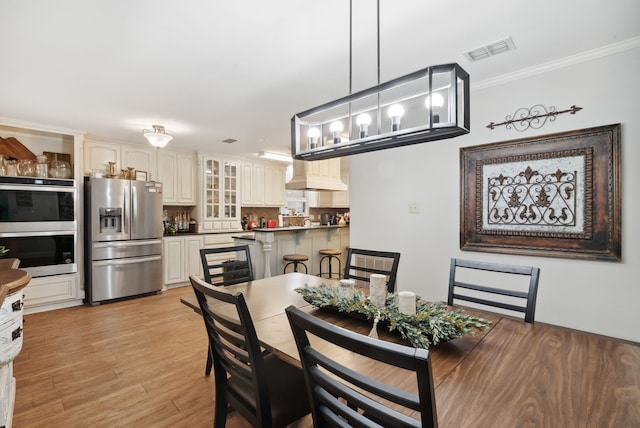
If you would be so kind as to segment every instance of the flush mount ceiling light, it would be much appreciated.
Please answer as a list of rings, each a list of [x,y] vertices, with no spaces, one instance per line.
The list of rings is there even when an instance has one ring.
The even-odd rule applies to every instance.
[[[470,129],[469,104],[470,85],[468,73],[455,63],[432,66],[380,84],[380,1],[378,0],[377,9],[378,22],[377,27],[378,86],[351,94],[351,80],[349,86],[350,95],[294,115],[291,120],[293,158],[301,160],[320,160],[456,137],[468,133]],[[349,55],[350,81],[352,74],[351,34],[352,30],[352,6],[350,1],[350,32]]]
[[[143,135],[149,142],[149,143],[155,147],[160,148],[164,147],[169,142],[174,138],[165,131],[165,127],[160,125],[153,125],[153,130],[143,129]]]
[[[260,151],[262,152],[257,153],[260,158],[274,160],[284,162],[291,163],[294,161],[293,160],[290,156],[278,153]]]

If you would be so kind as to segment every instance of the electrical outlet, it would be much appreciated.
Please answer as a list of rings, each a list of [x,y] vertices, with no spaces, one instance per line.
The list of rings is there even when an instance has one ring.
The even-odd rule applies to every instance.
[[[415,202],[411,203],[409,203],[408,208],[409,215],[410,214],[418,214],[419,212],[419,204]]]

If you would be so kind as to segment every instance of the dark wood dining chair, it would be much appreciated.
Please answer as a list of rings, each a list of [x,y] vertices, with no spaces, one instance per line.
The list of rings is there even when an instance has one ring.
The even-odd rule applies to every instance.
[[[400,253],[352,248],[348,249],[343,279],[352,279],[369,283],[371,274],[382,274],[387,276],[387,290],[392,293],[395,292],[397,271],[400,257]]]
[[[540,269],[535,267],[499,264],[451,258],[447,304],[453,306],[456,301],[464,301],[487,306],[504,309],[524,314],[524,322],[534,323],[535,310]],[[473,283],[466,279],[459,280],[463,270],[467,270],[467,277],[473,272],[481,271],[490,273],[484,275],[484,280],[492,281],[492,286],[476,284],[477,278],[473,279]],[[528,277],[528,282],[519,289],[515,285],[517,276],[523,276]],[[508,284],[497,288],[496,284]]]
[[[338,327],[304,312],[292,305],[285,309],[292,329],[302,364],[315,427],[334,426],[353,426],[366,427],[373,426],[394,427],[437,427],[437,417],[432,372],[429,351],[375,339]],[[317,338],[368,358],[372,363],[376,361],[413,372],[410,376],[417,381],[417,394],[396,387],[356,372],[337,361],[329,355],[320,351],[320,346],[315,347],[310,344],[307,332],[314,337],[314,345]],[[416,411],[420,419],[407,416]]]
[[[189,277],[200,306],[209,340],[210,351],[213,357],[215,384],[215,405],[214,428],[221,428],[225,426],[229,405],[238,412],[254,427],[283,427],[301,418],[311,411],[305,388],[304,376],[302,370],[261,349],[252,320],[242,293],[228,293],[193,276]]]
[[[206,282],[216,286],[227,286],[254,280],[253,269],[248,245],[239,245],[216,248],[206,248],[200,250],[200,254],[204,276]],[[213,362],[210,351],[207,357],[205,375],[210,376]]]
[[[253,269],[248,245],[236,245],[232,246],[215,248],[205,248],[200,250],[200,253],[205,281],[213,285],[222,286],[226,286],[254,280]]]

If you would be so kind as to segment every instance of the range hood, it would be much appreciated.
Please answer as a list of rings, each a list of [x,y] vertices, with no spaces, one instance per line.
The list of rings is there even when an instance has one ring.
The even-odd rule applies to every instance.
[[[291,180],[284,185],[287,190],[304,190],[327,191],[345,191],[349,188],[341,179],[341,166],[339,158],[325,160],[309,161],[294,160],[293,165],[293,176]]]

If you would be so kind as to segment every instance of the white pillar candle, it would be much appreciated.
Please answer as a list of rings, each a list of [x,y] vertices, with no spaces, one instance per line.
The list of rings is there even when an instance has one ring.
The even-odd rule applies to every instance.
[[[339,281],[339,293],[340,297],[351,299],[349,298],[353,298],[355,291],[355,281],[350,279],[343,279]]]
[[[386,280],[386,276],[381,274],[371,274],[370,279],[370,283],[369,298],[373,305],[380,308],[385,306],[386,296],[387,291]]]
[[[402,291],[398,293],[398,308],[399,312],[409,315],[414,315],[416,312],[416,296],[414,292],[408,291]]]

